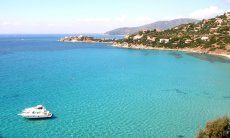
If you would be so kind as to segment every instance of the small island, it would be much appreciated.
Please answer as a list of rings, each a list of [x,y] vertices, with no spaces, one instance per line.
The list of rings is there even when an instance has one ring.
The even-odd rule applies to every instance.
[[[94,43],[113,43],[117,40],[113,39],[104,38],[100,39],[88,36],[78,35],[80,36],[67,36],[63,38],[62,38],[58,41],[63,42],[79,42]]]

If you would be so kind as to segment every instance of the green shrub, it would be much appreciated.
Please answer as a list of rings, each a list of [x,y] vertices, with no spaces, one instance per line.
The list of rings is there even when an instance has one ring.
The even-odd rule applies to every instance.
[[[215,51],[216,49],[217,48],[213,47],[208,50],[210,51]]]

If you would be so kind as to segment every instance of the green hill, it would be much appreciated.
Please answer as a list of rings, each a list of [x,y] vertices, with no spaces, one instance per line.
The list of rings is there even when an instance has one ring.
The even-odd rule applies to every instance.
[[[155,30],[151,31],[141,31],[135,34],[126,36],[126,39],[116,41],[116,45],[125,45],[129,47],[133,47],[138,45],[142,45],[146,47],[165,48],[175,49],[194,48],[199,49],[206,53],[213,52],[225,53],[230,54],[230,13],[228,12],[223,15],[210,19],[205,19],[197,23],[191,23],[182,25],[163,31],[159,31]]]

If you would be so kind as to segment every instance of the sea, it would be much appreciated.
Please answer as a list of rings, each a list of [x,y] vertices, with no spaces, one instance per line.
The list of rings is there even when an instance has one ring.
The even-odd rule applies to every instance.
[[[212,120],[225,115],[230,115],[230,60],[223,57],[174,51],[142,50],[126,49],[111,47],[111,44],[95,43],[70,43],[58,42],[57,40],[66,35],[60,34],[56,35],[50,34],[38,35],[34,34],[32,35],[0,35],[0,137],[7,138],[51,138],[75,137],[90,138],[107,138],[120,137],[124,138],[128,137],[137,138],[160,138],[167,137],[171,138],[184,137],[186,138],[195,137],[197,132],[204,127],[207,121]],[[17,115],[25,108],[35,106],[40,104],[44,105],[49,111],[53,113],[53,117],[49,119],[41,119],[33,120],[23,118]],[[119,39],[124,36],[113,36],[94,34],[89,34],[99,38],[115,38]]]

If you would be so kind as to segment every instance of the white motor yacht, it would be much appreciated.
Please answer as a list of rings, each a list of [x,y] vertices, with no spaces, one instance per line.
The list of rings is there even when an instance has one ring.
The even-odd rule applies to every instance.
[[[32,118],[36,119],[43,118],[48,118],[52,117],[52,112],[51,114],[48,110],[47,111],[45,107],[41,105],[36,105],[38,106],[27,108],[26,108],[19,114],[17,114],[25,118]]]

